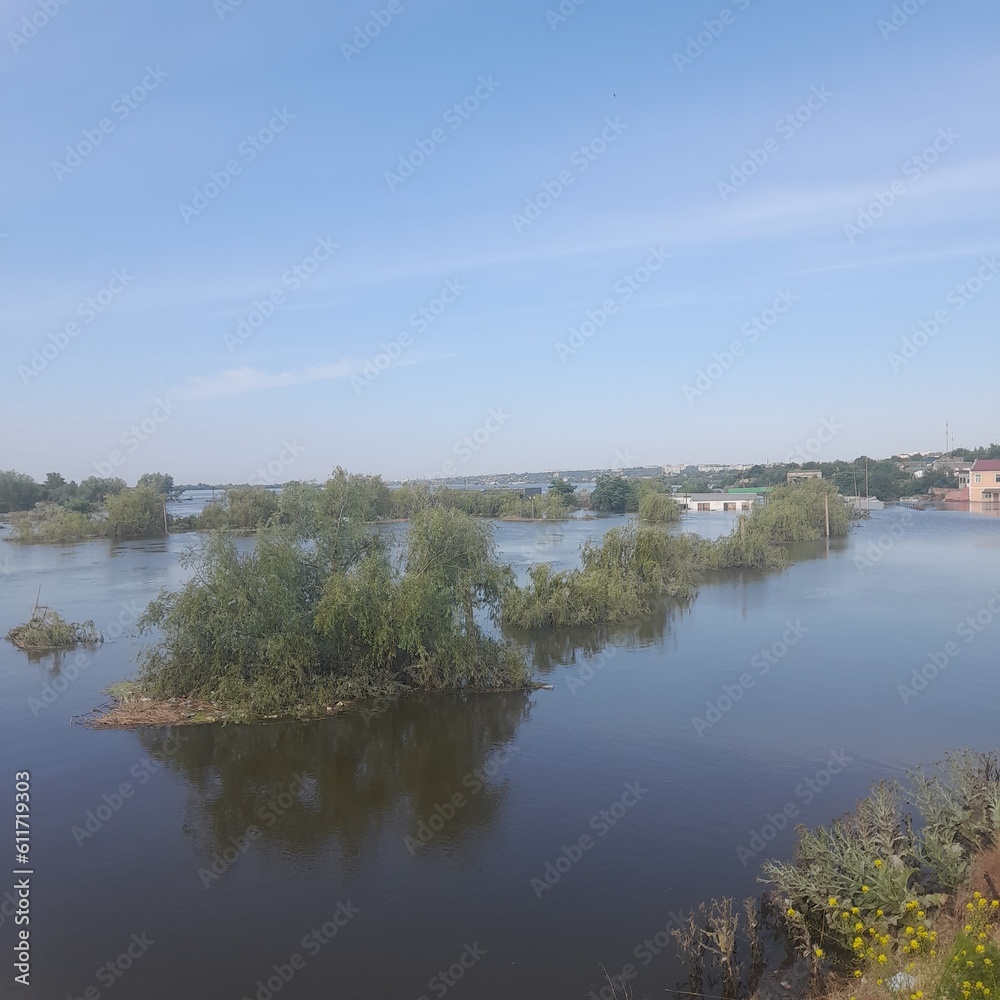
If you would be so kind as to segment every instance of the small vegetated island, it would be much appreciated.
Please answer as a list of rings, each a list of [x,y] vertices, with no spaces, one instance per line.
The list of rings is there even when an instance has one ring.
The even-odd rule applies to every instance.
[[[21,650],[30,653],[46,653],[59,650],[71,649],[79,645],[94,646],[103,642],[103,637],[91,620],[81,623],[71,623],[53,609],[36,603],[29,620],[9,630],[5,638]]]
[[[648,486],[634,498],[639,517],[584,545],[580,569],[556,573],[546,564],[533,569],[528,586],[518,587],[513,569],[499,558],[490,521],[464,507],[490,503],[472,490],[389,489],[379,477],[350,475],[339,468],[323,487],[289,483],[279,496],[257,487],[232,492],[226,502],[208,507],[201,517],[219,524],[202,545],[184,557],[193,575],[179,591],[159,594],[142,616],[138,629],[156,638],[140,655],[138,678],[118,700],[104,722],[128,725],[130,706],[158,701],[186,698],[212,703],[231,721],[327,714],[340,702],[389,697],[408,691],[512,690],[532,684],[525,648],[511,638],[520,629],[623,623],[644,618],[663,602],[692,596],[700,580],[713,571],[736,568],[775,569],[787,564],[784,542],[817,540],[825,534],[828,508],[831,536],[846,535],[851,515],[831,484],[817,480],[778,490],[737,523],[732,534],[715,542],[669,531],[681,514],[664,487]],[[255,544],[246,547],[232,528],[258,527]],[[553,488],[549,502],[556,514],[568,509],[567,496]],[[385,520],[407,519],[405,532],[386,531]]]

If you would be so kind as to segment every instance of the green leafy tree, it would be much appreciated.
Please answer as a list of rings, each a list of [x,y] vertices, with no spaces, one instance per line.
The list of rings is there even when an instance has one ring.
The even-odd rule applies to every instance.
[[[326,557],[332,564],[346,570],[370,548],[372,536],[369,526],[371,522],[391,515],[392,507],[390,492],[380,476],[352,475],[339,466],[324,485],[317,503],[318,536]]]
[[[38,502],[44,499],[44,489],[34,479],[27,475],[13,470],[0,471],[0,513],[29,510]]]
[[[61,492],[68,484],[61,474],[53,472],[48,472],[42,487],[45,495],[45,499],[55,502],[59,502],[59,497]]]
[[[95,506],[103,502],[106,497],[115,495],[127,488],[125,481],[120,478],[103,478],[92,476],[82,481],[79,486],[79,496],[90,504]]]
[[[415,516],[411,523],[408,537],[407,572],[417,578],[425,577],[442,588],[463,612],[466,638],[473,641],[478,635],[474,614],[476,607],[484,607],[494,619],[499,615],[500,601],[504,590],[513,584],[513,573],[509,566],[499,561],[491,526],[460,511],[438,508],[428,508]]]
[[[638,498],[636,488],[632,480],[617,475],[603,475],[598,478],[590,499],[592,508],[601,511],[621,513],[636,511],[638,507]]]
[[[562,502],[568,506],[574,508],[579,506],[578,500],[575,487],[567,479],[552,479],[550,483],[548,493],[558,495]]]
[[[679,522],[681,515],[680,507],[672,497],[665,494],[651,491],[644,491],[639,499],[638,510],[640,520],[652,523],[669,524]]]
[[[707,480],[702,478],[688,478],[681,484],[680,491],[683,493],[702,493],[709,492],[709,484]],[[784,481],[783,476],[781,481]]]
[[[164,515],[164,495],[148,486],[143,486],[124,490],[113,496],[108,496],[105,502],[109,537],[116,538],[141,537],[155,537],[165,534]]]
[[[140,488],[150,488],[161,494],[169,496],[173,493],[174,487],[174,481],[171,475],[158,472],[145,473],[139,477],[136,485]]]
[[[279,509],[279,499],[273,491],[261,485],[253,485],[233,488],[226,492],[225,499],[228,527],[241,530],[252,530],[265,526]]]
[[[321,488],[312,483],[293,481],[285,483],[278,498],[278,507],[275,519],[276,523],[289,527],[297,537],[304,538],[315,537],[318,524],[318,510]]]

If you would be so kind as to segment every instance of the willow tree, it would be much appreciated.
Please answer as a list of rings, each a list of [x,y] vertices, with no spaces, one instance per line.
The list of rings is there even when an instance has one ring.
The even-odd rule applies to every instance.
[[[126,537],[151,537],[166,534],[164,503],[164,495],[149,486],[138,486],[105,498],[105,506],[107,513],[108,535],[113,538]]]
[[[640,495],[638,507],[639,520],[652,523],[665,524],[671,524],[679,522],[681,517],[680,507],[672,497],[663,493],[645,492]]]
[[[505,590],[514,584],[513,572],[508,564],[500,563],[490,524],[457,510],[433,506],[420,512],[411,520],[407,551],[407,574],[417,578],[426,577],[442,587],[463,612],[466,638],[474,641],[478,636],[474,611],[482,606],[495,621],[499,616],[500,602]]]

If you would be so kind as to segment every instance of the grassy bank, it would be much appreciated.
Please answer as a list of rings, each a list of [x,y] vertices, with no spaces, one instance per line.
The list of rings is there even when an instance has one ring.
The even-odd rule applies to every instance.
[[[689,988],[700,996],[707,986],[719,986],[725,997],[753,996],[760,992],[766,966],[777,967],[792,994],[841,1000],[976,1000],[997,996],[1000,988],[1000,758],[996,753],[955,752],[931,775],[920,769],[909,774],[905,783],[880,783],[851,813],[816,831],[801,827],[792,861],[768,861],[762,866],[763,881],[771,887],[759,900],[745,900],[743,916],[730,898],[699,909],[673,934],[690,971]],[[764,954],[766,937],[784,947],[784,954]]]

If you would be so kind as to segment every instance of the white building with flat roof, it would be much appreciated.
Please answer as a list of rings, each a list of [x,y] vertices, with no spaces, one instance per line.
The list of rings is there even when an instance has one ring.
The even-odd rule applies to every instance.
[[[762,502],[760,495],[752,494],[697,493],[695,494],[675,494],[674,498],[683,510],[702,512],[714,511],[727,512],[747,512],[751,510],[755,503]]]

